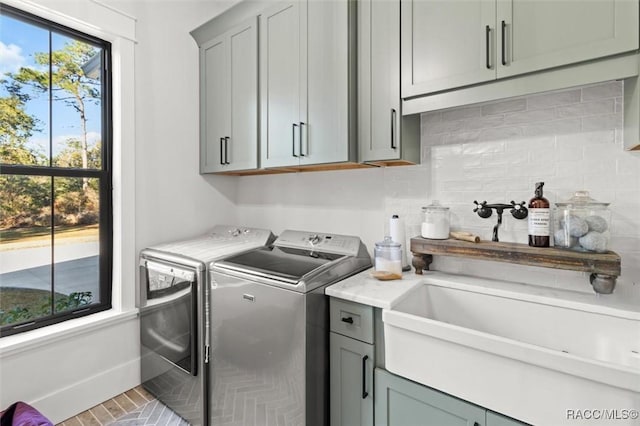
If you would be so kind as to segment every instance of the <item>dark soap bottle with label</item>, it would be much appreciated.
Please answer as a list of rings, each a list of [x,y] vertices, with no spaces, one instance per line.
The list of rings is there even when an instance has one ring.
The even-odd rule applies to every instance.
[[[528,240],[529,246],[536,247],[549,247],[550,243],[550,206],[549,202],[543,195],[543,190],[544,182],[537,182],[535,189],[535,197],[530,200],[528,207],[529,211],[528,220]]]

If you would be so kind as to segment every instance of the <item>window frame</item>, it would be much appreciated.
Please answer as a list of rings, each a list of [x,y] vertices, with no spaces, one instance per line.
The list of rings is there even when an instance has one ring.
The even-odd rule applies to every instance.
[[[97,47],[102,50],[102,66],[100,70],[101,94],[101,169],[68,168],[51,165],[51,150],[49,154],[49,166],[35,165],[21,165],[0,163],[0,175],[17,176],[42,176],[51,177],[52,183],[54,178],[95,178],[99,180],[99,266],[98,270],[99,282],[99,301],[70,310],[45,316],[20,323],[0,326],[0,338],[108,310],[112,308],[113,278],[113,115],[112,46],[110,42],[0,2],[0,14],[7,16],[61,35],[67,36]],[[51,226],[52,249],[55,245],[54,200],[51,199]],[[51,258],[51,274],[52,290],[55,290],[55,263]],[[50,148],[53,135],[49,132]]]

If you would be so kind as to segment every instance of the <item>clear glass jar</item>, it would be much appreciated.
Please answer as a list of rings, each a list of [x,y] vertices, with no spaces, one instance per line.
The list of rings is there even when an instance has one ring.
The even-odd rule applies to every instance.
[[[578,251],[597,252],[606,252],[609,245],[610,235],[609,228],[612,215],[608,209],[609,203],[599,202],[590,197],[588,191],[576,191],[572,197],[565,201],[556,203],[556,210],[554,216],[554,246]]]
[[[423,238],[434,239],[448,239],[450,230],[450,208],[440,205],[438,201],[434,201],[430,206],[422,207],[423,221],[421,231],[421,235]]]
[[[390,236],[385,236],[383,241],[375,243],[374,254],[375,271],[382,271],[392,273],[401,276],[402,274],[402,257],[401,244],[393,241]]]

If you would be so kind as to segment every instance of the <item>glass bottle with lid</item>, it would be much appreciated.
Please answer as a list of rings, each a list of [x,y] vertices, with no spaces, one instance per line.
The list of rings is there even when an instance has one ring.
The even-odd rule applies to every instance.
[[[568,200],[556,203],[554,245],[558,247],[579,251],[602,252],[607,252],[610,238],[609,228],[611,219],[611,214],[608,208],[609,203],[600,202],[590,197],[588,191],[577,191]]]
[[[450,230],[450,211],[448,207],[440,205],[438,201],[434,200],[431,204],[425,207],[422,207],[423,221],[421,231],[421,235],[423,238],[434,239],[448,239]]]
[[[396,274],[401,277],[402,275],[402,267],[401,244],[393,241],[390,236],[385,236],[383,241],[375,243],[374,255],[375,269],[377,271],[382,271]]]

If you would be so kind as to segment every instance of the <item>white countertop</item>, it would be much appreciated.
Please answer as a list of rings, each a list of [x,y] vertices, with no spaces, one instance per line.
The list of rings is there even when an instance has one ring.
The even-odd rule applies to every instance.
[[[462,275],[450,274],[437,271],[424,271],[424,275],[416,275],[413,270],[404,273],[402,280],[381,281],[371,277],[372,268],[337,283],[326,288],[325,293],[329,296],[384,309],[391,309],[406,296],[413,289],[423,284],[430,284],[461,289],[469,291],[478,291],[508,298],[523,299],[538,303],[558,305],[568,308],[593,312],[636,320],[640,320],[640,306],[636,303],[614,293],[609,295],[600,295],[518,283]]]
[[[380,308],[389,309],[403,298],[407,292],[423,283],[426,275],[417,275],[412,271],[403,273],[403,278],[399,280],[382,281],[371,277],[373,267],[360,273],[343,280],[326,288],[325,294],[334,297]]]

